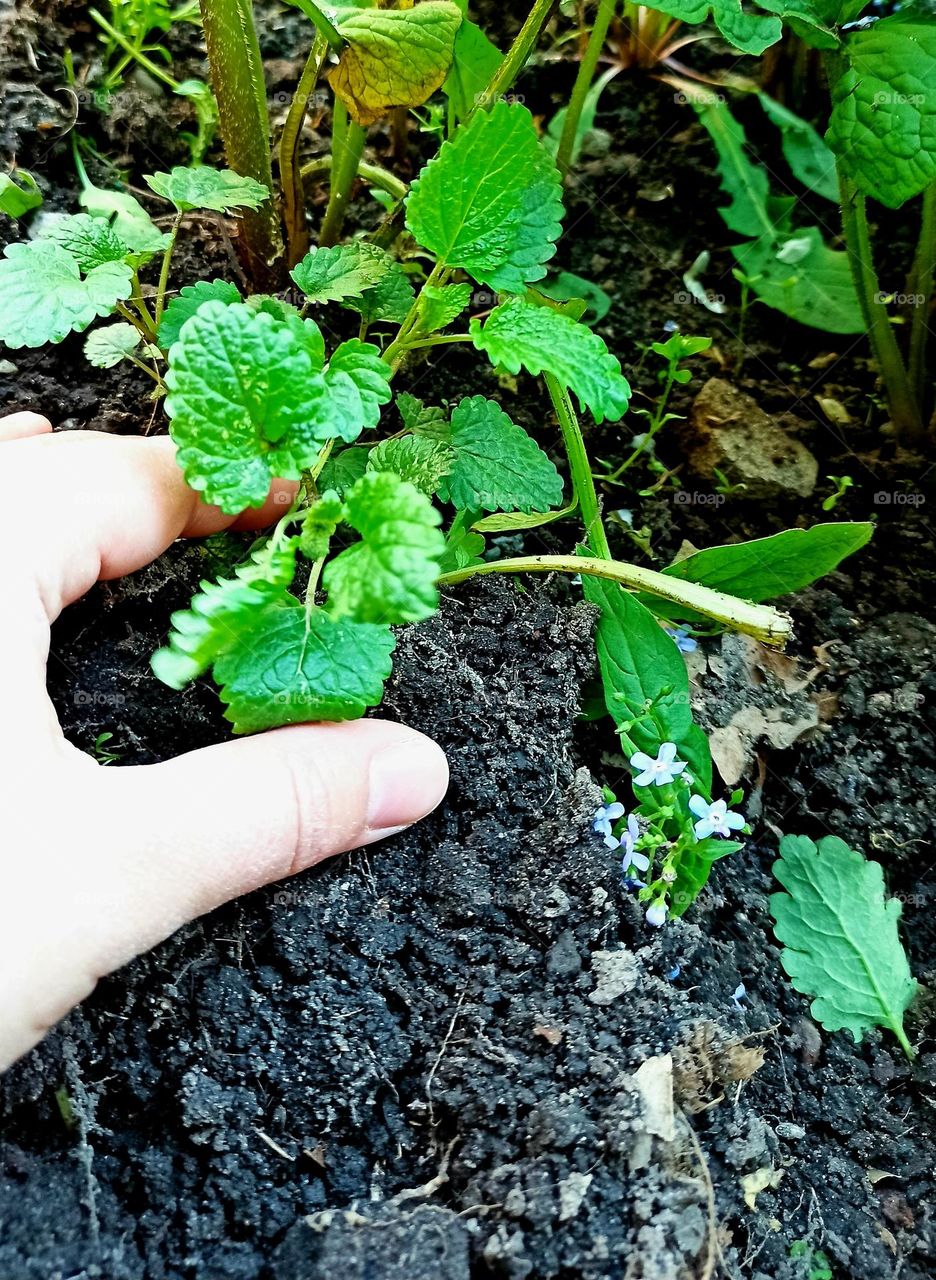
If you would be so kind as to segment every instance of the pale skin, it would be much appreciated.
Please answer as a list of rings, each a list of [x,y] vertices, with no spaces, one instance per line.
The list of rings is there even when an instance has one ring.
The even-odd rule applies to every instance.
[[[448,768],[441,748],[415,730],[377,719],[334,725],[292,726],[202,749],[153,766],[103,767],[64,738],[45,688],[51,622],[97,581],[119,578],[151,562],[178,537],[199,537],[227,528],[258,529],[280,516],[291,499],[289,487],[277,481],[264,508],[235,519],[205,505],[184,483],[168,440],[118,437],[92,432],[53,434],[49,421],[34,412],[0,418],[0,578],[3,606],[0,655],[0,1070],[27,1051],[104,976],[170,935],[183,924],[236,896],[301,871],[325,858],[381,839],[417,821],[438,805],[448,785]]]

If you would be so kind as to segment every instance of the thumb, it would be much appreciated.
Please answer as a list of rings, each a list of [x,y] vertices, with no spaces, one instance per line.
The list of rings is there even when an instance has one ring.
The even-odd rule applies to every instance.
[[[293,726],[203,749],[157,765],[109,771],[112,793],[107,802],[126,828],[110,873],[109,899],[121,899],[121,911],[108,913],[109,954],[99,957],[103,973],[161,940],[185,922],[238,895],[302,870],[325,858],[389,836],[419,820],[438,806],[448,786],[448,766],[442,750],[426,736],[398,724],[375,719],[350,723]]]

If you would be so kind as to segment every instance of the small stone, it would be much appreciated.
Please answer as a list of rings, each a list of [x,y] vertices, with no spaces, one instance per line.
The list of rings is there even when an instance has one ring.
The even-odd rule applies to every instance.
[[[547,960],[547,970],[553,977],[570,977],[579,972],[581,968],[581,958],[578,951],[574,935],[567,930],[561,933],[550,950]]]
[[[621,996],[635,989],[639,981],[638,963],[635,955],[624,947],[614,951],[597,951],[592,953],[591,960],[592,971],[595,977],[595,988],[588,996],[591,1003],[601,1006],[608,1005]]]
[[[788,1122],[781,1122],[776,1125],[775,1131],[778,1137],[788,1141],[800,1141],[805,1137],[806,1131],[802,1126]]]

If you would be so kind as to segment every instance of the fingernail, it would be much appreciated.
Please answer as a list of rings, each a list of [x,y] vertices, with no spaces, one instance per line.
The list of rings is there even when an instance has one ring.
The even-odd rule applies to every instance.
[[[448,766],[444,753],[432,740],[414,732],[378,752],[372,759],[370,769],[370,784],[367,826],[372,839],[383,838],[414,823],[435,809],[445,794],[448,784]]]

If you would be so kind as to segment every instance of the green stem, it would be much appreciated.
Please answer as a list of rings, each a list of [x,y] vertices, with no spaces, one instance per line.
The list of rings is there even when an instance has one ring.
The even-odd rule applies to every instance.
[[[155,342],[155,331],[152,320],[141,301],[132,297],[129,301],[133,304],[133,309],[122,303],[117,303],[115,310],[129,323],[133,325],[141,334],[146,342]],[[136,305],[140,301],[140,306]]]
[[[337,29],[313,0],[304,0],[302,7],[303,12],[310,18],[316,28],[318,35],[334,51],[339,52],[344,48],[345,42]]]
[[[884,383],[890,414],[895,427],[909,442],[919,441],[924,434],[922,419],[885,305],[879,300],[882,294],[873,261],[865,198],[839,164],[843,230],[853,278],[872,350]]]
[[[434,286],[443,280],[448,269],[441,261],[437,261],[431,271],[413,302],[396,335],[382,355],[383,360],[388,363],[395,372],[404,356],[410,348],[407,339],[418,321],[420,298],[425,287]],[[467,335],[457,335],[462,339]]]
[[[574,496],[579,505],[589,547],[599,556],[611,561],[611,553],[601,517],[600,507],[582,434],[568,389],[562,386],[553,374],[545,373],[545,383],[557,416],[569,462]]]
[[[303,172],[299,166],[299,148],[304,120],[329,48],[329,41],[324,35],[318,34],[313,44],[289,108],[279,142],[279,173],[287,247],[287,267],[292,267],[304,256],[309,244],[305,213],[305,198],[303,186]]]
[[[343,103],[336,99],[334,111],[334,124],[332,153],[335,158],[331,171],[331,182],[328,205],[319,235],[319,245],[324,247],[335,244],[340,235],[354,182],[357,176],[365,139],[365,132],[362,126],[349,119]]]
[[[273,184],[270,148],[270,129],[263,67],[250,0],[199,0],[212,83],[216,95],[226,158],[230,168],[263,184],[272,194],[256,211],[245,209],[239,225],[250,271],[262,288],[274,281],[277,273],[274,265],[281,254],[282,246],[277,212],[272,198]]]
[[[439,576],[438,583],[442,586],[458,584],[476,576],[492,573],[561,572],[594,576],[616,582],[629,589],[646,592],[700,613],[736,631],[751,635],[767,645],[782,646],[792,635],[791,621],[788,616],[770,606],[751,603],[693,582],[683,581],[655,571],[608,559],[570,555],[544,555],[505,559],[459,569]]]
[[[571,167],[575,143],[582,112],[617,4],[617,0],[599,0],[599,6],[585,52],[583,56],[568,105],[556,157],[556,163],[563,178],[567,176]]]
[[[927,382],[927,368],[926,359],[930,317],[934,291],[934,276],[936,272],[936,180],[923,191],[920,234],[916,250],[913,272],[913,292],[922,299],[914,308],[911,326],[909,365],[910,383],[921,411],[925,409]]]
[[[155,325],[157,329],[163,314],[172,257],[183,217],[183,213],[178,213],[175,217],[171,228],[169,241],[164,252],[158,284],[155,311]]]
[[[666,380],[655,410],[651,417],[649,426],[642,439],[627,458],[613,473],[605,478],[610,483],[616,482],[625,471],[629,469],[641,454],[645,451],[664,424],[666,413],[666,406],[675,381],[676,366],[672,365],[668,368]]]
[[[488,108],[510,89],[527,62],[558,0],[535,0],[533,7],[498,69],[482,92],[478,94],[466,118],[470,118],[479,107]]]
[[[172,90],[177,91],[179,82],[155,63],[140,49],[134,46],[98,11],[94,9],[89,9],[88,14],[114,42],[126,52],[130,59],[138,62],[149,74]]]
[[[361,160],[358,166],[358,176],[372,185],[386,192],[396,201],[403,201],[409,190],[408,185],[383,167]],[[301,170],[302,179],[307,179],[316,175],[330,172],[335,162],[331,153],[316,158],[303,166]]]

